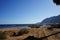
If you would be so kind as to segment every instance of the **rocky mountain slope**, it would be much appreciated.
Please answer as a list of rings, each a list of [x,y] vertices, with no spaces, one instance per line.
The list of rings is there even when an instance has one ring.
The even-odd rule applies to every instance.
[[[56,16],[55,16],[48,18],[44,19],[41,23],[36,23],[41,25],[48,24],[53,24],[60,23],[60,15]]]

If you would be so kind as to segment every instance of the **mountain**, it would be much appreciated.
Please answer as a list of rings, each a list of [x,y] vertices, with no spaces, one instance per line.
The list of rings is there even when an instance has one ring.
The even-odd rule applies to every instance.
[[[42,22],[38,23],[36,23],[40,25],[49,24],[53,24],[60,23],[60,15],[56,16],[55,16],[48,18],[44,19]]]

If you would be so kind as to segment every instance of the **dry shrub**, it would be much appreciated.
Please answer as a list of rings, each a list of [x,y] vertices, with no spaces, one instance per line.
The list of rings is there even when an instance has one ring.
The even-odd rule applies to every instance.
[[[6,40],[8,37],[6,33],[1,31],[0,32],[0,40]]]
[[[15,37],[16,36],[20,36],[24,34],[26,34],[30,31],[28,29],[25,28],[21,29],[18,33],[14,32],[13,31],[13,35],[11,35]]]
[[[4,31],[5,33],[6,34],[11,37],[12,35],[13,37],[13,33],[15,32],[11,31]]]
[[[24,28],[22,29],[18,32],[18,36],[19,35],[27,34],[29,31],[28,29]]]
[[[40,28],[40,25],[31,25],[27,27],[36,28]]]

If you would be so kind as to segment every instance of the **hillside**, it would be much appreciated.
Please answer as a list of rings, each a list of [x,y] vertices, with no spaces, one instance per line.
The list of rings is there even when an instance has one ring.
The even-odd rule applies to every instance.
[[[56,16],[55,16],[44,19],[41,23],[39,22],[40,23],[36,23],[40,25],[49,24],[53,24],[60,23],[60,15]]]
[[[3,31],[4,32],[9,36],[7,40],[33,40],[33,39],[38,40],[36,39],[41,40],[60,40],[60,29],[56,28],[51,29],[53,30],[47,29],[52,26],[49,25],[44,25],[39,28],[29,28],[31,27],[23,28],[22,29],[27,29],[26,32],[27,30],[30,31],[22,35],[16,35],[18,36],[13,35],[15,36],[12,35],[14,32],[17,33],[21,30],[21,28],[14,28],[10,29],[12,28],[8,29],[10,28],[6,29],[0,29],[0,31]],[[29,39],[29,37],[32,38],[32,39]]]

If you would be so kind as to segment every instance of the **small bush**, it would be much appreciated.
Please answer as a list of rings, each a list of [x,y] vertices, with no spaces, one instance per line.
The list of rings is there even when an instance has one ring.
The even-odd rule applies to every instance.
[[[12,36],[17,36],[16,31],[15,33],[14,31]]]
[[[16,36],[20,36],[24,34],[26,34],[30,31],[28,29],[25,28],[21,29],[18,33],[14,32],[13,31],[13,35],[11,35],[15,37]]]
[[[8,39],[7,38],[7,34],[1,31],[0,32],[0,40]]]
[[[19,35],[27,34],[29,31],[28,29],[24,28],[22,29],[18,32],[18,36]]]
[[[31,25],[27,27],[36,28],[40,28],[40,26],[38,25]]]

